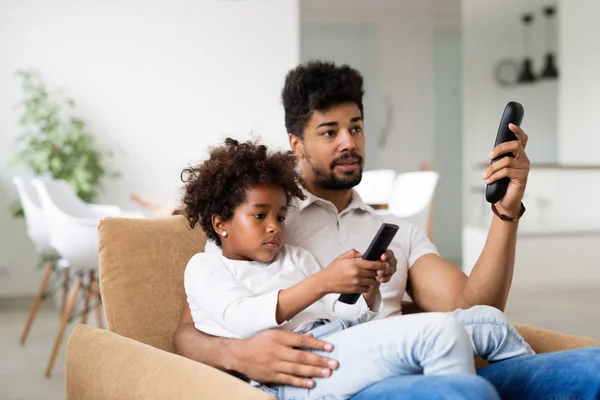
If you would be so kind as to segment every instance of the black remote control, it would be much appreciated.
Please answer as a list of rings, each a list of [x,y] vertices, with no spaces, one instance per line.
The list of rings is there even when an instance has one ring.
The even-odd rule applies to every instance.
[[[505,142],[517,140],[516,136],[509,128],[510,123],[520,126],[524,115],[524,111],[523,106],[519,103],[512,101],[506,105],[504,110],[498,130],[495,142],[494,147]],[[487,185],[486,190],[486,200],[490,203],[495,203],[501,200],[506,193],[510,179],[506,177]],[[491,160],[490,165],[500,160],[505,157],[515,157],[511,152],[506,154],[503,154]]]
[[[367,250],[363,255],[362,259],[372,261],[377,261],[381,259],[381,257],[386,251],[398,230],[398,226],[393,224],[383,223]],[[355,304],[361,296],[361,293],[355,293],[351,294],[341,294],[338,300],[341,302],[348,304]]]

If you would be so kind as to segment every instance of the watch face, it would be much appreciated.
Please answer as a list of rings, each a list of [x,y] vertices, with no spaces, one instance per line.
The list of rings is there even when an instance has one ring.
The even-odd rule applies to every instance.
[[[519,71],[519,66],[518,61],[510,59],[506,59],[501,61],[496,65],[495,72],[495,78],[496,82],[502,86],[509,86],[514,85],[518,83]]]

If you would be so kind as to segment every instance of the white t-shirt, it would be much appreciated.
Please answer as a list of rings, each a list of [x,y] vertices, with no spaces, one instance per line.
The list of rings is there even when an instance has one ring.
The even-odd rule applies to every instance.
[[[199,253],[193,256],[186,267],[184,281],[187,296],[195,326],[199,331],[216,336],[242,338],[251,337],[263,330],[275,328],[290,330],[301,329],[318,319],[337,320],[341,319],[365,322],[374,318],[381,305],[381,298],[370,311],[362,295],[356,304],[350,305],[337,301],[339,294],[328,294],[289,320],[278,324],[276,320],[276,310],[279,291],[289,287],[320,271],[321,267],[309,251],[285,244],[270,263],[231,260],[219,254]]]
[[[352,202],[339,214],[333,203],[313,195],[305,190],[306,200],[295,201],[288,214],[286,221],[286,243],[306,249],[315,257],[321,268],[326,268],[336,257],[353,248],[364,253],[383,222],[399,225],[399,229],[389,247],[398,261],[397,270],[389,282],[381,285],[380,289],[383,299],[383,307],[375,319],[383,318],[392,315],[401,314],[401,301],[405,293],[409,268],[421,257],[427,254],[437,254],[437,249],[422,229],[396,216],[380,214],[364,203],[357,192],[353,190]],[[204,252],[220,254],[221,250],[214,242],[208,241]]]

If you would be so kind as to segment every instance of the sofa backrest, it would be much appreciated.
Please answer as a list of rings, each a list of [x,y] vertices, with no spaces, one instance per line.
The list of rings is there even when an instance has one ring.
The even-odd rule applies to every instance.
[[[109,218],[102,220],[99,226],[99,256],[101,293],[109,330],[124,336],[170,352],[174,351],[173,337],[186,301],[183,280],[185,267],[192,256],[204,249],[206,238],[200,227],[191,230],[182,216],[174,216],[165,218],[149,219],[137,219]]]

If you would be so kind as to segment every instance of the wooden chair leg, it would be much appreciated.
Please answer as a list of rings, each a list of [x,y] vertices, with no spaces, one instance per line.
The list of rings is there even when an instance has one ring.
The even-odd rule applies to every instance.
[[[27,321],[23,332],[20,340],[20,344],[24,345],[27,339],[30,330],[38,310],[43,300],[49,282],[55,270],[55,263],[49,263],[46,268],[36,296],[29,313]]]
[[[92,292],[98,304],[96,307],[96,315],[97,325],[99,329],[103,329],[103,325],[104,317],[102,302],[100,291],[99,283],[95,273],[93,273],[93,278],[91,282]]]
[[[70,271],[70,267],[67,267],[63,269],[63,295],[61,307],[61,314],[60,312],[61,318],[64,311],[66,305],[69,289]]]
[[[77,275],[70,289],[59,329],[55,341],[48,365],[46,371],[46,377],[50,377],[58,352],[61,347],[65,331],[69,322],[70,317],[75,306],[76,302],[81,286],[81,277]]]
[[[87,318],[89,311],[90,304],[90,300],[92,297],[92,288],[93,274],[91,271],[86,274],[87,276],[87,282],[83,282],[84,298],[84,303],[82,311],[81,324],[87,324]]]

